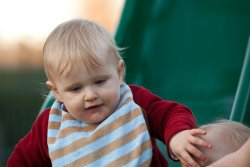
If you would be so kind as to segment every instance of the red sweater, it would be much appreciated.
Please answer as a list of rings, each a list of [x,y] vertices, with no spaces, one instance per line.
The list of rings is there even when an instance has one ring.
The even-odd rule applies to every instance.
[[[188,129],[196,128],[197,126],[195,119],[191,111],[187,107],[175,102],[164,100],[157,96],[153,94],[148,90],[140,86],[130,85],[134,98],[135,103],[137,103],[144,111],[147,118],[149,128],[149,132],[152,138],[153,150],[153,157],[151,165],[155,167],[162,166],[169,166],[166,160],[159,150],[154,139],[158,139],[167,145],[168,149],[169,141],[177,132]],[[8,160],[7,167],[27,167],[31,166],[40,167],[50,167],[51,163],[48,152],[47,139],[47,133],[48,121],[49,113],[50,109],[46,109],[37,119],[34,123],[29,133],[17,143],[14,150]],[[169,156],[169,150],[167,151]]]

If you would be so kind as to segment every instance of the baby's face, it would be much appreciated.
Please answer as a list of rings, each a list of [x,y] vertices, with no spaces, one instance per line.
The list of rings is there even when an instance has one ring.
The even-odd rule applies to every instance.
[[[79,67],[75,65],[69,74],[70,75],[60,77],[55,83],[57,90],[57,99],[63,103],[65,107],[65,110],[69,112],[74,118],[80,121],[87,123],[99,123],[106,119],[107,117],[111,115],[115,108],[118,104],[120,97],[119,90],[123,80],[123,77],[121,73],[123,64],[118,64],[113,61],[113,57],[107,54],[99,56],[102,63],[98,68],[92,69],[87,69],[83,66]]]

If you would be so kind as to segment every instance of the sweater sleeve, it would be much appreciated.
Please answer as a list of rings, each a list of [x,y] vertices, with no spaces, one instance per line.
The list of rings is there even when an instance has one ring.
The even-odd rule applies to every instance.
[[[16,145],[13,152],[12,153],[9,158],[7,163],[7,167],[32,167],[30,166],[42,167],[51,166],[51,162],[49,158],[48,152],[47,141],[47,129],[48,123],[49,109],[47,109],[37,118],[28,134],[21,139]]]
[[[148,90],[142,87],[134,85],[129,85],[133,93],[135,103],[137,103],[144,111],[147,118],[150,133],[152,137],[157,139],[161,141],[166,145],[169,157],[171,158],[169,150],[169,142],[172,137],[179,132],[183,130],[192,129],[198,127],[194,116],[191,110],[185,106],[176,102],[164,100],[158,96],[155,95]]]

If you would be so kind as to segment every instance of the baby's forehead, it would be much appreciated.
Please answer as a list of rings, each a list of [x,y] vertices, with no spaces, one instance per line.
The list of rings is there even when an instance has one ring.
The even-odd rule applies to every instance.
[[[230,126],[222,125],[223,124],[219,125],[221,124],[216,124],[214,125],[210,125],[202,127],[200,128],[206,130],[206,135],[203,135],[202,138],[204,138],[206,140],[217,140],[215,139],[221,140],[225,137],[230,135],[232,128],[231,130]]]
[[[199,127],[202,129],[206,130],[208,132],[216,132],[221,131],[226,129],[228,128],[224,125],[220,124],[208,124],[210,125],[206,125]]]

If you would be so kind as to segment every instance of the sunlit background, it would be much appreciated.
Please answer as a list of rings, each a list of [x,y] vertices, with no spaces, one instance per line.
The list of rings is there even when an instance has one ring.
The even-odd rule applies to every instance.
[[[42,48],[48,34],[59,24],[73,18],[85,18],[97,21],[114,34],[116,29],[125,0],[0,0],[0,115],[0,167],[5,165],[6,161],[14,146],[22,136],[27,133],[38,113],[47,92],[44,83],[46,79],[42,67]]]
[[[20,0],[0,0],[0,68],[17,68],[22,67],[26,68],[31,66],[34,67],[38,67],[41,63],[41,56],[39,52],[45,39],[53,28],[62,22],[76,17],[88,18],[99,22],[112,32],[114,32],[125,0]],[[33,54],[25,55],[28,51]],[[24,53],[21,53],[23,49]]]

